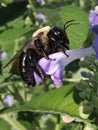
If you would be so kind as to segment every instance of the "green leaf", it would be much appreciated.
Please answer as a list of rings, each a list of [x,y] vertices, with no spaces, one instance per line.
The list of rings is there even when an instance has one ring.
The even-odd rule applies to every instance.
[[[24,26],[25,24],[25,17],[24,17],[26,13],[26,4],[22,3],[13,3],[13,4],[6,6],[8,7],[2,8],[4,7],[0,8],[0,17],[1,21],[0,26],[0,46],[1,46],[3,50],[5,50],[12,55],[12,54],[16,52],[14,52],[15,40],[23,36],[28,32],[32,30],[32,28],[28,25],[29,26]],[[32,33],[31,31],[31,35],[32,37]]]
[[[55,89],[49,91],[44,94],[42,94],[38,96],[33,97],[31,101],[28,102],[23,105],[19,105],[21,106],[10,108],[3,111],[5,112],[11,112],[26,111],[42,112],[56,113],[63,114],[69,114],[73,116],[79,116],[79,111],[78,109],[79,105],[77,104],[76,103],[73,98],[73,85],[67,85],[66,87],[62,87]]]
[[[98,96],[96,95],[95,94],[92,98],[91,103],[92,105],[98,108]]]
[[[11,130],[11,127],[8,122],[1,118],[0,119],[0,130]]]
[[[79,8],[75,6],[64,6],[66,7],[61,7],[60,12],[61,17],[63,22],[65,23],[66,22],[74,19],[76,23],[80,23],[79,24],[75,24],[69,27],[68,27],[67,31],[70,42],[70,48],[73,49],[79,48],[83,43],[86,39],[88,34],[89,27],[88,20],[88,16],[84,11]]]
[[[2,45],[3,49],[8,51],[9,50],[10,50],[14,47],[15,39],[18,39],[19,38],[27,32],[30,31],[30,28],[26,27],[23,27],[24,23],[23,18],[23,16],[21,16],[12,21],[8,23],[8,26],[11,26],[12,24],[13,28],[12,29],[8,29],[4,31],[0,34],[0,45]]]
[[[58,7],[57,8],[44,6],[43,8],[39,8],[38,11],[39,12],[40,12],[44,14],[47,20],[47,25],[48,25],[52,28],[55,26],[62,26],[62,21],[59,14]],[[51,14],[51,15],[50,16],[50,14]]]
[[[4,66],[14,55],[19,48],[21,48],[18,43],[19,42],[15,42],[18,41],[22,36],[23,38],[23,36],[27,38],[32,36],[33,31],[32,30],[32,29],[30,25],[24,26],[25,24],[26,9],[26,3],[19,3],[21,2],[17,3],[16,2],[12,4],[10,4],[6,7],[1,7],[0,10],[0,49],[1,47],[3,51],[4,49],[7,53],[8,54],[5,60],[2,61],[2,66]],[[3,75],[0,79],[1,82],[2,80],[2,78],[3,80],[5,76],[6,78],[9,72],[10,68],[9,68],[2,70],[4,71]]]

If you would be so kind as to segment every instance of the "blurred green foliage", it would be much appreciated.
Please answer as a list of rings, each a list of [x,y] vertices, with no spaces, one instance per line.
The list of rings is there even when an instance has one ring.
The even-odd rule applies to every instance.
[[[62,130],[97,130],[98,124],[97,117],[98,119],[98,104],[97,106],[98,98],[98,62],[94,56],[87,57],[80,61],[75,61],[71,64],[65,70],[66,78],[64,78],[64,84],[61,88],[57,88],[52,84],[50,80],[47,80],[46,84],[36,85],[36,87],[32,88],[23,83],[20,76],[18,70],[14,74],[8,73],[11,68],[11,64],[4,69],[1,68],[14,56],[14,54],[21,48],[25,41],[31,39],[33,32],[38,29],[46,25],[52,26],[58,26],[63,27],[65,22],[69,20],[75,19],[75,23],[79,23],[68,28],[67,33],[69,37],[70,43],[70,49],[77,49],[83,46],[88,46],[92,44],[93,34],[89,33],[89,29],[88,16],[90,10],[94,8],[98,4],[97,0],[87,0],[89,1],[83,0],[0,0],[0,55],[4,50],[8,56],[0,59],[0,111],[0,130]],[[10,108],[8,103],[4,103],[4,100],[7,95],[9,95],[12,97],[13,107]],[[77,81],[74,76],[74,73],[78,77],[80,76],[79,73],[81,68],[85,70],[81,74],[81,81]],[[62,120],[62,115],[66,115],[66,114],[70,116],[66,120]],[[37,17],[39,13],[43,14],[44,18]],[[74,120],[71,123],[69,120],[72,116]]]

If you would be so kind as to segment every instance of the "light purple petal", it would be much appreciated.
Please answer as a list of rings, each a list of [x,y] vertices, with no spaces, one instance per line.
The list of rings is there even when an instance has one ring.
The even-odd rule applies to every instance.
[[[51,60],[50,65],[47,72],[45,72],[49,75],[50,75],[54,74],[57,70],[61,70],[65,68],[65,64],[67,56],[62,52],[58,52],[60,53],[55,53],[49,56],[51,59],[55,59],[53,60]]]
[[[7,53],[4,51],[2,52],[0,52],[0,59],[2,59],[2,60],[6,58],[7,57]]]
[[[62,85],[62,81],[63,73],[65,66],[65,61],[67,56],[63,53],[61,52],[59,53],[55,53],[51,55],[49,55],[50,60],[48,60],[44,58],[43,58],[38,62],[40,66],[41,66],[45,73],[45,74],[50,75],[52,80],[55,85],[57,85],[61,86]],[[42,81],[43,80],[39,80],[39,76],[37,79],[37,75],[35,75],[36,81],[37,83],[41,83]]]
[[[12,107],[13,105],[13,97],[11,95],[7,95],[3,101],[4,103],[8,104],[9,107]]]
[[[96,5],[95,10],[91,11],[89,17],[90,27],[91,31],[93,31],[96,35],[94,39],[93,46],[94,49],[96,54],[96,58],[98,59],[98,5],[97,7]]]
[[[34,79],[35,77],[36,84],[40,84],[42,81],[43,83],[43,81],[39,75],[38,77],[38,75],[35,71],[34,73]]]
[[[98,24],[94,25],[93,24],[90,28],[90,30],[96,34],[98,34]]]
[[[60,69],[62,70],[57,70],[52,76],[51,74],[51,78],[54,84],[60,86],[62,85],[62,81],[63,77],[64,68]]]
[[[45,73],[49,71],[48,70],[50,66],[52,60],[48,60],[45,58],[41,58],[43,59],[40,59],[38,63],[39,63],[39,64],[42,68]]]
[[[67,50],[66,52],[68,56],[68,57],[62,52],[55,53],[48,56],[52,59],[50,60],[48,60],[44,58],[40,59],[38,63],[39,63],[39,64],[42,68],[46,75],[50,75],[52,80],[55,85],[60,85],[58,86],[62,85],[62,82],[63,74],[65,66],[66,66],[73,61],[82,57],[83,57],[87,56],[91,54],[95,54],[95,52],[93,48],[91,47],[88,48],[75,50]],[[36,80],[37,83],[41,83],[42,81],[42,80],[37,74],[33,75],[35,76]]]
[[[93,46],[96,53],[96,57],[98,60],[98,35],[96,35],[94,39]]]
[[[39,13],[38,12],[37,17],[40,21],[41,19],[43,23],[46,23],[47,21],[45,15],[43,13]]]
[[[89,21],[91,25],[93,25],[98,24],[98,11],[97,13],[94,9],[94,11],[91,11],[89,15]]]
[[[95,10],[91,11],[89,15],[89,20],[90,26],[90,30],[96,33],[97,35],[98,33],[98,5],[97,7],[96,5]]]

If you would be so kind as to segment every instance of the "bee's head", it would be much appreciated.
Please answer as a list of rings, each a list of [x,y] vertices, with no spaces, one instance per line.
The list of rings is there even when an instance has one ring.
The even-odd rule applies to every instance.
[[[71,25],[76,24],[78,23],[73,23],[74,20],[69,20],[71,21],[67,21],[64,25],[64,28],[63,29],[59,27],[54,27],[48,32],[49,44],[51,48],[54,48],[54,51],[58,51],[56,52],[61,51],[65,51],[65,49],[69,49],[68,43],[69,45],[69,40],[66,32],[67,28]]]
[[[69,48],[68,46],[69,42],[69,41],[65,30],[58,27],[54,27],[48,32],[49,44],[52,49],[53,47],[55,51],[60,51],[64,50],[64,48],[70,49]]]

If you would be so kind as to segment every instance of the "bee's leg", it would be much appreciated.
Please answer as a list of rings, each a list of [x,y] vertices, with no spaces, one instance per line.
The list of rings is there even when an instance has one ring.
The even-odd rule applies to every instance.
[[[44,50],[44,47],[43,47],[39,38],[36,38],[34,41],[35,45],[42,56],[46,58],[46,59],[50,59]]]
[[[36,84],[34,76],[34,70],[42,79],[43,81],[45,78],[45,74],[41,68],[38,64],[37,61],[38,63],[38,55],[34,49],[28,49],[26,53],[23,52],[20,57],[19,61],[19,65],[20,73],[22,77],[22,78],[24,81],[25,82],[29,85],[35,86],[34,85]]]
[[[19,61],[19,68],[20,74],[24,82],[28,85],[34,86],[36,84],[33,73],[34,73],[34,69],[32,68],[28,62],[28,54],[23,52],[22,53],[20,56]]]
[[[30,53],[30,57],[31,57],[30,61],[30,65],[34,68],[34,70],[42,79],[43,80],[44,80],[46,75],[45,74],[41,67],[38,63],[39,57],[35,50],[34,49],[30,49],[28,50]]]
[[[70,49],[68,45],[65,45],[65,47],[68,51]],[[69,56],[64,49],[64,53],[68,58]]]

